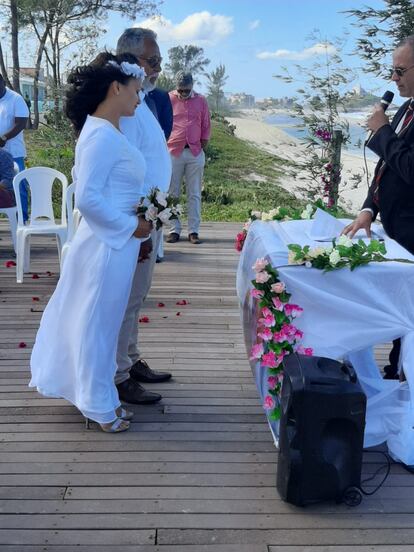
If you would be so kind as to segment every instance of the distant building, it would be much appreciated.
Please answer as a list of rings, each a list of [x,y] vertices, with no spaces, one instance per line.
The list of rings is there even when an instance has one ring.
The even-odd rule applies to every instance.
[[[23,98],[24,97],[28,96],[31,102],[33,102],[34,96],[34,84],[35,68],[21,67],[20,70],[20,87]],[[46,85],[44,73],[42,68],[39,75],[38,88],[39,109],[41,112],[43,103],[45,99],[46,93]],[[12,71],[8,70],[10,81],[12,78]]]
[[[351,94],[352,94],[355,96],[363,98],[363,97],[367,96],[368,92],[364,90],[360,84],[356,84],[351,90]]]
[[[228,101],[231,106],[247,108],[251,108],[255,106],[255,97],[252,95],[244,93],[237,93],[229,96]]]

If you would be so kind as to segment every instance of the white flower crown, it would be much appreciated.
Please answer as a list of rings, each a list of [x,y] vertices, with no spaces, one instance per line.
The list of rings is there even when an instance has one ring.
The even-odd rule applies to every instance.
[[[119,64],[115,61],[111,60],[107,63],[112,65],[118,69],[123,73],[128,76],[132,76],[137,79],[142,80],[147,76],[145,70],[138,65],[134,64],[124,61]]]

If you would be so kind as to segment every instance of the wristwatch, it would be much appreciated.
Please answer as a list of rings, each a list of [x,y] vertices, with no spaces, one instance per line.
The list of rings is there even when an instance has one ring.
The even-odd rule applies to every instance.
[[[7,142],[8,139],[6,135],[1,135],[0,138],[3,142]]]

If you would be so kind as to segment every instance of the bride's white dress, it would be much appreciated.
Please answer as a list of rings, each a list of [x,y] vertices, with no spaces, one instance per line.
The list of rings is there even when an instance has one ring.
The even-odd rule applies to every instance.
[[[137,226],[135,208],[142,194],[145,169],[144,158],[113,125],[104,119],[89,116],[79,137],[75,152],[76,203],[83,216],[68,252],[59,282],[44,312],[31,357],[32,378],[30,385],[46,396],[61,397],[70,401],[86,416],[100,423],[108,423],[116,418],[115,410],[120,404],[114,381],[118,335],[128,300],[139,253],[140,241],[132,236]]]

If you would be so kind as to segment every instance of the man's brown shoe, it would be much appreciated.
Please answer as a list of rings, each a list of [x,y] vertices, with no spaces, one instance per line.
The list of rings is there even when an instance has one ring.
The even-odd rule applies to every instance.
[[[167,236],[166,241],[168,243],[175,243],[179,241],[180,237],[178,233],[172,232],[174,233],[171,233]]]
[[[190,242],[190,243],[195,244],[201,244],[202,242],[199,238],[197,233],[193,233],[189,234],[188,238]]]

